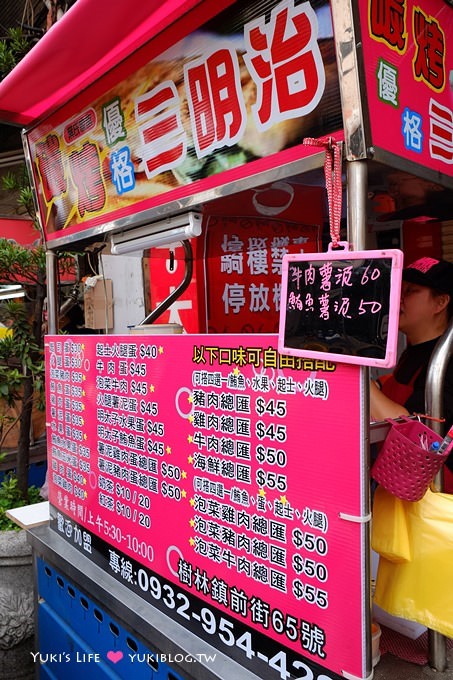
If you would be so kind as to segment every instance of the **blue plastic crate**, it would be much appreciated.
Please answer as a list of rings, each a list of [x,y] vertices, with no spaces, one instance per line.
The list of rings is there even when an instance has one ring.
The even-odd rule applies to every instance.
[[[69,655],[69,661],[64,658],[60,664],[42,664],[40,680],[66,680],[79,679],[83,675],[86,680],[94,680],[111,678],[122,680],[183,680],[183,676],[173,670],[171,666],[156,659],[152,649],[146,646],[108,614],[70,581],[39,557],[37,561],[38,589],[39,596],[38,617],[40,650],[41,654],[64,653]],[[79,660],[82,653],[97,654],[96,661],[82,664]],[[70,675],[73,671],[73,666],[77,675]]]
[[[47,468],[47,461],[41,461],[39,462],[30,464],[28,470],[28,482],[29,486],[35,486],[39,488],[43,486],[45,480]],[[13,467],[6,470],[0,470],[0,483],[2,482],[7,474],[15,472],[15,468]]]
[[[119,680],[126,676],[118,674],[110,667],[110,663],[98,653],[89,645],[44,602],[41,602],[38,607],[38,619],[40,650],[40,677],[44,669],[46,674],[59,680],[79,680],[82,676],[90,680]]]

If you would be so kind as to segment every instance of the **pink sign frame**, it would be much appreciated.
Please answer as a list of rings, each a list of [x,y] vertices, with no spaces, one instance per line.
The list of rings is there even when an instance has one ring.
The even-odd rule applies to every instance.
[[[403,252],[397,249],[383,250],[349,251],[346,243],[346,250],[340,251],[329,249],[329,253],[305,254],[292,254],[283,256],[282,277],[282,300],[280,312],[278,348],[284,354],[318,359],[327,356],[333,361],[387,368],[395,365],[397,358],[398,326],[403,258]],[[355,342],[347,343],[343,353],[332,350],[339,343],[331,344],[327,339],[327,334],[355,340],[353,323],[355,318],[362,316],[366,320],[368,314],[374,315],[383,313],[384,317],[380,322],[380,329],[386,323],[387,327],[385,334],[380,330],[379,335],[385,346],[376,342],[376,351],[381,356],[367,356],[364,349]],[[387,289],[380,293],[380,300],[366,299],[366,295],[376,295],[375,282],[382,277],[378,264],[388,262]],[[321,322],[314,335],[314,320],[318,311]],[[351,295],[357,296],[357,289],[362,292],[359,303],[353,296],[351,304]],[[374,351],[369,341],[366,348],[367,353]],[[335,299],[333,303],[329,298],[333,291]],[[289,326],[295,328],[289,337]],[[335,274],[335,263],[340,266]],[[350,347],[355,349],[356,354],[349,351]],[[288,320],[288,313],[292,314],[292,320]],[[351,330],[344,331],[349,323]]]

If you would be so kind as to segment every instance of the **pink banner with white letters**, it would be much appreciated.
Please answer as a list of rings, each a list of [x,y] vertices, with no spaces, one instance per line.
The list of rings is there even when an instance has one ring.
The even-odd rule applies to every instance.
[[[277,335],[151,336],[48,336],[46,342],[49,485],[53,529],[117,579],[181,623],[254,670],[263,678],[290,678],[309,668],[317,680],[336,680],[344,670],[356,677],[365,677],[364,640],[364,533],[361,521],[360,368],[277,354]]]

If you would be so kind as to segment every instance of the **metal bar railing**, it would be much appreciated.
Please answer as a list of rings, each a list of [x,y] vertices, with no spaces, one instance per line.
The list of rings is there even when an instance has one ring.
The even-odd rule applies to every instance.
[[[452,355],[453,341],[453,319],[447,330],[439,340],[434,350],[428,367],[425,391],[425,408],[427,413],[438,419],[443,418],[443,400],[445,376],[449,361]],[[429,630],[428,638],[429,642],[429,663],[432,668],[441,672],[447,668],[447,648],[445,636],[433,630]],[[434,491],[443,491],[443,473],[441,469],[434,481]],[[441,422],[434,420],[430,427],[439,434],[443,434]],[[451,422],[446,424],[450,426]]]
[[[433,417],[429,424],[431,428],[439,435],[443,435],[443,390],[447,368],[453,353],[453,319],[447,330],[439,340],[433,352],[428,367],[425,391],[425,413]],[[437,671],[442,672],[448,667],[446,637],[436,631],[428,630],[429,649],[428,653],[430,666]],[[384,442],[391,424],[385,421],[370,423],[370,444]],[[443,490],[443,473],[441,469],[434,481],[432,489],[439,492]],[[451,423],[446,423],[449,428]]]
[[[48,323],[47,332],[50,334],[56,334],[58,331],[58,296],[57,273],[57,255],[52,251],[46,250],[46,266],[47,288],[47,305]]]

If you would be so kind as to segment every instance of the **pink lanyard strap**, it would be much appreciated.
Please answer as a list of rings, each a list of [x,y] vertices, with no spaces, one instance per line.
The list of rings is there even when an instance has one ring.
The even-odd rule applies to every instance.
[[[320,146],[325,148],[325,156],[324,169],[328,201],[329,219],[330,235],[333,247],[337,247],[340,236],[340,226],[342,206],[341,154],[341,144],[331,137],[320,139],[306,137],[303,141],[303,145]]]

